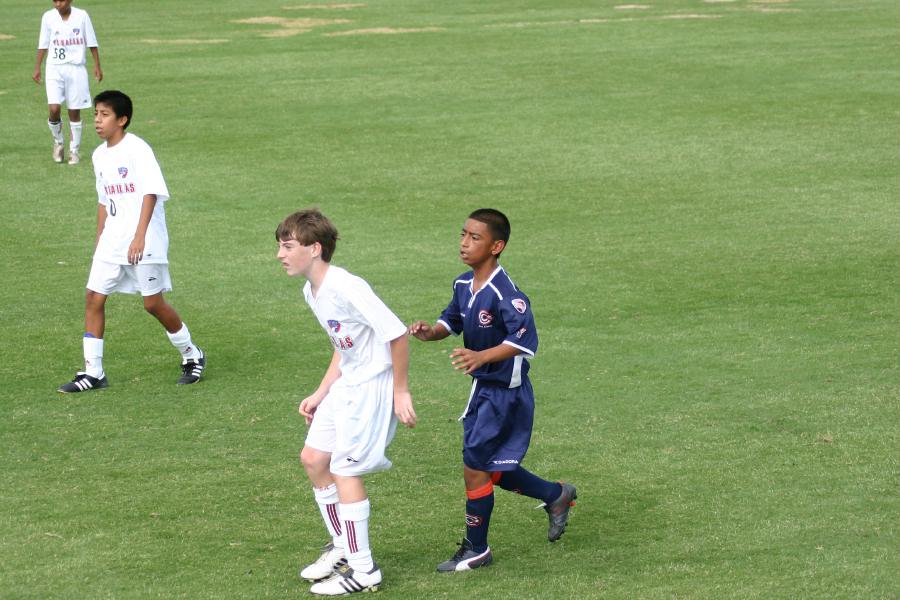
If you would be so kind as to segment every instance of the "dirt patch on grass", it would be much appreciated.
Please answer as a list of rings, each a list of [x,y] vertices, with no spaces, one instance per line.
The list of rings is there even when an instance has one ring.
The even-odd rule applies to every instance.
[[[367,4],[357,3],[353,4],[349,3],[344,4],[310,4],[294,6],[283,6],[282,10],[351,10],[357,8],[365,7]]]
[[[216,44],[228,43],[231,40],[225,39],[171,39],[167,40],[157,39],[143,39],[142,42],[154,45],[193,45]]]
[[[721,15],[695,14],[673,14],[671,15],[665,15],[660,18],[665,19],[671,19],[675,20],[682,19],[716,19],[721,18]]]
[[[344,19],[287,18],[281,17],[261,16],[232,21],[236,23],[255,25],[277,25],[279,29],[262,33],[261,37],[287,37],[306,33],[317,27],[352,23],[352,21]]]
[[[615,10],[643,10],[651,8],[649,5],[633,4],[626,5],[619,5],[614,7]]]
[[[444,28],[435,27],[413,28],[378,27],[378,28],[359,29],[323,34],[330,37],[335,36],[360,35],[386,35],[414,33],[435,32],[444,31]]]
[[[15,39],[15,36],[7,34],[4,34],[0,33],[0,41],[10,40]]]

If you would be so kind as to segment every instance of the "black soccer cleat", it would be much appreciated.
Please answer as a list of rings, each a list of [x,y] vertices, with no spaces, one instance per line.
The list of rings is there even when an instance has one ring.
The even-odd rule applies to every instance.
[[[60,393],[77,393],[92,390],[106,388],[109,384],[105,375],[99,379],[91,376],[83,372],[79,371],[73,380],[60,386],[57,391]]]
[[[459,548],[452,558],[437,565],[437,572],[456,572],[474,569],[492,564],[492,554],[490,548],[480,553],[475,552],[472,544],[468,539],[464,539],[459,543]]]
[[[566,530],[570,510],[575,504],[574,500],[577,498],[576,487],[568,483],[561,483],[562,491],[559,497],[554,501],[548,505],[544,505],[544,510],[547,512],[549,520],[548,539],[551,543],[558,540]]]
[[[193,384],[199,381],[206,365],[206,355],[201,351],[201,355],[199,359],[188,359],[183,362],[181,366],[182,370],[182,375],[177,383],[180,385],[184,385]]]

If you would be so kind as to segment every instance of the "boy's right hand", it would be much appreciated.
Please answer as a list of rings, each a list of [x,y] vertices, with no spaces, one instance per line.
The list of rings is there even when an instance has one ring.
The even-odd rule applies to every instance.
[[[32,78],[36,83],[40,84],[41,82],[41,70],[38,66],[38,68],[36,68],[33,74]]]
[[[322,402],[322,398],[314,394],[302,400],[298,408],[299,413],[304,417],[307,425],[311,424],[313,417],[318,405]]]
[[[408,326],[408,334],[413,336],[418,339],[425,341],[430,341],[433,331],[432,325],[425,321],[417,321]]]

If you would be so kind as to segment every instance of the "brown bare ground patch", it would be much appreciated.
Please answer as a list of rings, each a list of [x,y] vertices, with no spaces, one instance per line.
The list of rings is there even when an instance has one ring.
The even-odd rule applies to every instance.
[[[708,4],[723,3],[732,3],[736,1],[737,0],[704,0],[702,1]]]
[[[157,39],[143,39],[142,42],[157,45],[193,45],[216,44],[226,43],[231,40],[225,39],[171,39],[167,40]]]
[[[330,37],[335,36],[360,35],[376,35],[389,34],[387,35],[412,33],[433,32],[443,31],[446,29],[437,27],[408,28],[378,27],[378,28],[359,29],[323,34]]]
[[[367,4],[357,3],[353,4],[349,3],[344,4],[310,4],[294,6],[283,6],[282,10],[351,10],[357,8],[365,7]]]
[[[673,14],[671,15],[665,15],[660,18],[665,19],[670,19],[674,20],[685,19],[716,19],[721,18],[721,15],[695,14]]]
[[[797,8],[782,8],[763,6],[751,6],[750,9],[755,12],[764,13],[797,13],[802,11]]]
[[[576,22],[572,20],[557,20],[553,21],[543,21],[521,22],[500,23],[484,25],[485,28],[519,28],[540,26],[559,25],[571,25]]]
[[[619,5],[614,7],[615,10],[643,10],[651,8],[649,5],[635,4],[630,4],[626,5]]]
[[[0,33],[0,41],[10,40],[15,39],[15,36],[7,34],[4,34]]]
[[[352,21],[344,19],[288,18],[284,17],[261,16],[232,21],[236,23],[255,25],[276,25],[281,28],[261,34],[262,37],[287,37],[306,33],[310,31],[314,28],[332,25],[353,23]]]
[[[792,0],[749,0],[754,4],[785,4],[790,2]]]

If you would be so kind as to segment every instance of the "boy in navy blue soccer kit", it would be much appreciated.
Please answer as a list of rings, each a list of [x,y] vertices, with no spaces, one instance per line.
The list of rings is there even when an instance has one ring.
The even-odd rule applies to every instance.
[[[524,469],[521,464],[530,442],[534,411],[534,395],[528,375],[530,358],[537,351],[538,337],[528,297],[516,287],[499,263],[499,257],[509,239],[510,225],[504,214],[494,209],[481,209],[471,213],[461,233],[460,258],[473,269],[454,280],[452,299],[434,326],[420,320],[409,327],[409,334],[424,341],[435,341],[463,333],[464,348],[455,348],[450,354],[454,368],[474,377],[468,402],[460,419],[463,423],[463,460],[467,499],[466,516],[467,535],[452,558],[438,565],[438,572],[452,572],[472,569],[492,563],[492,554],[487,542],[488,529],[494,502],[493,486],[540,499],[549,517],[548,539],[553,543],[564,533],[576,493],[574,485],[547,481]]]

